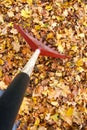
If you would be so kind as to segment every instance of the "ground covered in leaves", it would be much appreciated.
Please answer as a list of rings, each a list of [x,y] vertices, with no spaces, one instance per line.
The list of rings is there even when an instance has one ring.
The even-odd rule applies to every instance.
[[[17,118],[21,122],[17,130],[87,130],[87,6],[86,1],[76,0],[67,1],[59,0],[1,0],[0,3],[0,89],[5,89],[10,83],[16,74],[21,70],[33,53],[28,45],[13,26],[14,23],[17,23],[24,28],[26,28],[28,32],[39,40],[46,42],[48,46],[49,45],[54,48],[61,53],[68,55],[72,58],[68,59],[56,59],[48,57],[39,57],[33,72],[29,86],[25,94],[24,100],[23,102]]]

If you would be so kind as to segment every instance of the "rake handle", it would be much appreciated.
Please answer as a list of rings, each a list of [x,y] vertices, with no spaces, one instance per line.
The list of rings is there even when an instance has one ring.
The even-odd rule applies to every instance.
[[[12,128],[16,118],[18,112],[24,96],[26,88],[27,88],[29,81],[29,77],[26,73],[22,72],[18,74],[11,83],[8,87],[7,89],[1,97],[0,100],[0,130],[12,130]]]

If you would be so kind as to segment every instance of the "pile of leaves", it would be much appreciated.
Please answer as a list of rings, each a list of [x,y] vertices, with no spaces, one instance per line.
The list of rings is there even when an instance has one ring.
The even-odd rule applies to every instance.
[[[87,130],[87,5],[85,1],[79,0],[70,0],[68,1],[58,0],[1,0],[0,5],[0,89],[5,90],[15,76],[23,67],[27,62],[33,53],[28,45],[13,26],[14,22],[20,25],[28,31],[28,32],[39,40],[41,40],[47,44],[61,53],[68,55],[72,58],[68,59],[55,59],[48,57],[39,57],[31,77],[31,80],[27,90],[20,110],[17,119],[21,122],[17,130]]]

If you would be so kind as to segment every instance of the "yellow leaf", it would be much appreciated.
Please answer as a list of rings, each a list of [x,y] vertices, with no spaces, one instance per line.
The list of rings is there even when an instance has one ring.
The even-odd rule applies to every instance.
[[[27,3],[30,5],[32,5],[33,0],[32,2],[32,0],[27,0]]]
[[[83,65],[83,59],[78,59],[76,62],[76,66],[80,67],[81,66]]]
[[[13,22],[10,22],[9,25],[9,27],[12,27],[13,26]]]
[[[35,126],[38,126],[40,122],[40,119],[37,117],[35,121]]]
[[[85,70],[81,67],[77,67],[77,71],[81,73],[82,72]]]
[[[70,106],[66,112],[66,116],[72,116],[73,114],[73,108],[71,107]]]
[[[55,114],[51,116],[51,119],[55,121],[58,121],[58,114]]]
[[[35,25],[35,30],[40,30],[41,29],[40,25]]]
[[[52,32],[51,31],[48,35],[47,33],[47,40],[53,38],[54,36]]]
[[[58,46],[59,53],[60,51],[61,53],[64,52],[64,49],[61,43],[59,43]]]
[[[50,25],[47,23],[45,23],[41,25],[41,27],[46,28]]]
[[[67,62],[66,65],[68,67],[72,66],[71,65],[71,62]]]
[[[82,0],[78,0],[78,2],[82,2]]]
[[[2,69],[0,69],[0,77],[2,77]]]
[[[48,90],[43,90],[42,93],[43,95],[47,96],[48,92]]]
[[[75,52],[77,51],[78,47],[75,45],[73,45],[71,49],[72,50]]]
[[[58,104],[58,102],[57,101],[53,101],[50,103],[54,106],[57,106]]]
[[[0,65],[3,65],[4,63],[4,62],[1,58],[0,60]]]
[[[62,16],[57,16],[57,19],[59,22],[64,20],[64,17]]]
[[[65,1],[67,2],[63,2],[62,7],[67,8],[69,6],[69,2]]]
[[[85,36],[85,34],[84,33],[80,33],[78,36],[81,38],[84,38]]]
[[[81,79],[82,78],[78,75],[76,75],[75,79],[77,80],[75,81],[80,81]]]
[[[85,62],[87,62],[87,58],[84,57],[83,60],[83,62],[87,63]]]
[[[36,104],[37,103],[37,99],[34,97],[32,97],[34,103]]]
[[[62,34],[57,33],[56,37],[58,41],[59,40],[62,38]]]
[[[51,11],[52,10],[52,6],[51,5],[47,5],[46,8],[47,11]]]
[[[29,18],[31,11],[30,11],[26,9],[24,10],[23,8],[21,11],[21,16],[23,16],[25,18]]]
[[[64,106],[60,108],[59,108],[58,112],[60,113],[61,120],[62,119],[68,123],[70,125],[72,125],[72,116],[67,116],[66,114],[68,110],[65,110]],[[69,111],[70,111],[70,110],[69,109]]]
[[[5,4],[5,6],[8,6],[12,4],[13,2],[13,0],[5,0],[1,3]]]
[[[87,22],[85,22],[87,21],[83,22],[83,25],[87,27]]]

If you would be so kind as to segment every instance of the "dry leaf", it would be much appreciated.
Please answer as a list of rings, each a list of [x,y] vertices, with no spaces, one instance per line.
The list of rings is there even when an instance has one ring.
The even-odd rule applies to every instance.
[[[27,9],[22,9],[21,12],[21,16],[23,16],[25,18],[29,18],[31,13],[31,11],[26,8]]]
[[[27,0],[27,3],[30,5],[32,5],[33,0]]]
[[[47,5],[46,8],[46,10],[51,11],[52,9],[52,5]]]
[[[64,17],[62,16],[58,16],[56,17],[58,21],[59,22],[64,20]]]
[[[3,65],[4,63],[4,62],[1,58],[0,60],[0,65]]]
[[[83,38],[85,37],[85,34],[83,33],[81,33],[77,35],[80,37]]]
[[[66,16],[64,17],[68,16],[68,10],[66,8],[63,13],[63,16]]]
[[[35,121],[35,124],[33,125],[38,126],[40,122],[40,119],[37,117]]]
[[[75,53],[77,51],[78,47],[79,46],[74,45],[71,47],[71,51],[72,49]]]
[[[73,110],[75,110],[71,107],[69,107],[67,111],[66,109],[66,116],[72,116],[73,114]]]
[[[76,62],[76,66],[80,67],[83,66],[83,59],[81,58],[82,59],[78,59]]]
[[[12,28],[10,32],[13,34],[18,34],[18,31],[16,29]]]
[[[54,106],[58,106],[58,102],[56,101],[51,101],[51,104]]]
[[[72,124],[72,117],[70,116],[66,116],[66,112],[65,107],[63,108],[63,107],[58,110],[62,119],[67,122],[71,127]]]
[[[58,120],[58,114],[57,113],[55,114],[50,117],[53,121],[57,122]]]
[[[0,23],[4,23],[3,15],[1,13],[0,16]]]
[[[48,129],[44,127],[46,126],[41,126],[37,129],[40,130],[46,130]]]
[[[58,45],[58,51],[62,53],[64,52],[64,48],[62,44],[59,42]]]
[[[2,74],[2,69],[0,69],[0,77],[2,77],[3,73]]]
[[[54,36],[52,32],[51,32],[47,34],[47,40],[50,39],[52,39]]]
[[[21,46],[20,45],[18,42],[13,41],[13,43],[12,41],[13,48],[17,53],[19,51]]]
[[[39,25],[35,25],[35,30],[40,30],[41,28],[41,26]]]
[[[14,12],[12,11],[8,11],[7,13],[9,17],[14,17]]]

